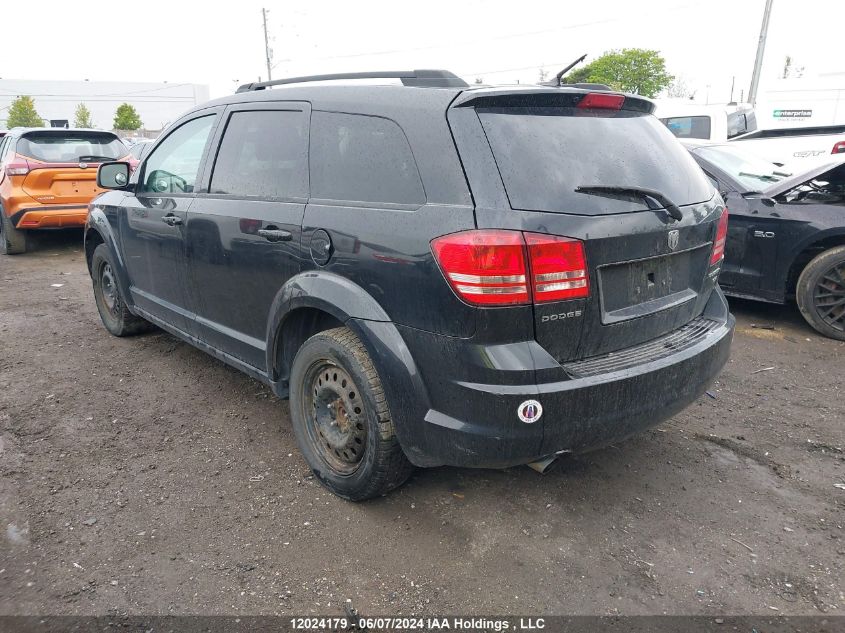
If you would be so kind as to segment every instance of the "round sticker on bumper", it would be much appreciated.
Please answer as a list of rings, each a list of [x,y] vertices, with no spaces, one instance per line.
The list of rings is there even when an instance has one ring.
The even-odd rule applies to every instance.
[[[518,416],[521,421],[525,423],[535,423],[541,416],[543,411],[542,406],[537,400],[528,400],[521,403],[518,408]]]

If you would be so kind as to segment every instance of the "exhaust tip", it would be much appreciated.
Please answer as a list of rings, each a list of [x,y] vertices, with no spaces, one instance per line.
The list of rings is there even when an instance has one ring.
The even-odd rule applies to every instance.
[[[534,462],[529,463],[526,465],[541,474],[544,474],[549,471],[558,458],[556,454]]]

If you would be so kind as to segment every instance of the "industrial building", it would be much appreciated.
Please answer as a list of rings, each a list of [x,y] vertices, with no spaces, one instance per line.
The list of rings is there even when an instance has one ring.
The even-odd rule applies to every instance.
[[[34,99],[36,109],[47,125],[62,127],[66,124],[73,124],[75,110],[81,102],[90,110],[95,127],[111,130],[116,109],[123,103],[128,103],[135,107],[143,123],[143,129],[154,131],[160,130],[190,108],[209,99],[209,89],[207,85],[184,83],[160,83],[32,80],[0,79],[0,128],[6,127],[9,108],[13,100],[19,96],[26,95]]]

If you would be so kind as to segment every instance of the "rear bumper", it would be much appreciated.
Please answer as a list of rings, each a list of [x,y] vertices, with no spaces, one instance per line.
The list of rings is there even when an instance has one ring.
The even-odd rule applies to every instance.
[[[11,216],[12,223],[19,229],[33,229],[56,228],[84,227],[88,214],[88,204],[79,205],[51,205],[29,206],[17,210]]]
[[[714,291],[703,315],[714,322],[707,332],[688,346],[650,361],[582,378],[574,378],[559,365],[559,372],[537,368],[548,360],[539,358],[535,342],[526,342],[527,353],[518,352],[518,344],[508,346],[510,361],[503,354],[481,353],[478,347],[459,340],[399,328],[426,386],[430,405],[422,421],[410,423],[400,436],[409,459],[421,466],[450,465],[469,467],[504,467],[527,463],[560,452],[583,452],[606,445],[666,420],[702,395],[727,361],[735,323],[721,291]],[[521,403],[535,399],[542,405],[543,415],[533,423],[521,422],[517,413]],[[517,380],[539,375],[555,378],[547,382]],[[453,365],[459,367],[457,378],[444,375]],[[484,381],[471,381],[474,376],[484,376]]]

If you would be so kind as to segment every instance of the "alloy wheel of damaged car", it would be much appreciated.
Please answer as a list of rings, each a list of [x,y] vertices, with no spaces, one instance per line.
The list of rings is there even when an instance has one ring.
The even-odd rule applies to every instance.
[[[363,500],[381,495],[402,484],[413,470],[399,445],[379,377],[365,348],[352,331],[344,327],[321,332],[308,339],[298,351],[293,363],[290,385],[290,407],[293,426],[301,451],[312,470],[321,482],[338,495],[351,500]]]
[[[802,314],[811,326],[825,336],[845,341],[845,245],[826,251],[815,258],[806,266],[799,279],[796,290],[796,299]]]

